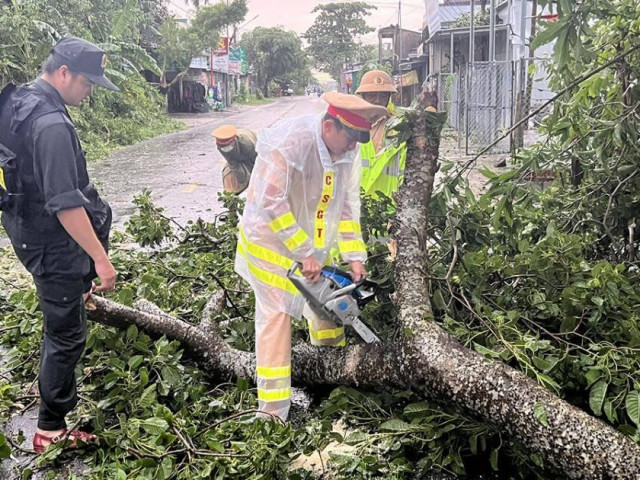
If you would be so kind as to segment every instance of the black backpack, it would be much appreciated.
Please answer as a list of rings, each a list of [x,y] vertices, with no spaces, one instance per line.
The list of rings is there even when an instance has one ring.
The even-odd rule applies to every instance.
[[[18,175],[16,162],[17,156],[11,149],[2,142],[1,132],[8,132],[11,126],[2,124],[0,127],[0,211],[8,211],[12,210],[16,203],[16,197],[22,195],[21,182]],[[8,103],[9,99],[17,87],[10,83],[4,87],[0,93],[0,119],[10,120],[10,116],[4,109],[9,108]]]

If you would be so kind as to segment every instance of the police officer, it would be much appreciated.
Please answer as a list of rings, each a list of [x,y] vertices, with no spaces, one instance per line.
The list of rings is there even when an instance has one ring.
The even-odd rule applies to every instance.
[[[403,177],[406,160],[406,144],[402,143],[399,147],[390,147],[384,148],[386,118],[381,119],[373,125],[370,133],[371,139],[368,143],[360,144],[360,153],[362,160],[361,186],[367,196],[377,197],[380,192],[389,198],[398,189]],[[397,92],[392,80],[386,72],[379,70],[373,70],[364,74],[356,93],[369,103],[387,108],[389,117],[393,114],[394,107],[390,100],[391,95]]]
[[[33,440],[34,451],[41,453],[51,443],[68,440],[72,449],[84,443],[97,442],[97,436],[78,430],[68,431],[64,418],[77,404],[76,380],[74,370],[84,349],[86,334],[86,313],[83,298],[91,294],[93,277],[99,277],[100,283],[96,290],[110,290],[114,288],[116,272],[107,255],[107,245],[112,213],[89,180],[84,154],[66,105],[78,106],[90,95],[94,84],[116,91],[117,87],[103,75],[107,57],[102,50],[83,39],[68,37],[59,41],[44,64],[41,76],[31,83],[15,88],[0,112],[0,142],[6,155],[13,154],[17,168],[12,184],[15,189],[11,206],[3,211],[2,222],[17,256],[33,277],[44,318],[44,331],[39,378],[40,402],[37,430]]]
[[[287,277],[287,270],[296,262],[301,263],[301,272],[310,282],[318,281],[323,264],[330,259],[331,251],[337,247],[343,261],[348,263],[353,280],[359,282],[365,275],[366,248],[361,235],[359,188],[360,167],[355,151],[358,142],[369,142],[369,132],[373,122],[387,113],[384,108],[372,105],[357,96],[328,91],[324,96],[329,106],[322,114],[285,119],[260,132],[256,148],[258,154],[247,192],[247,199],[240,224],[235,269],[251,286],[255,294],[256,364],[259,416],[274,415],[285,421],[289,412],[291,388],[291,318],[307,317],[312,344],[339,347],[345,346],[344,327],[319,317],[305,306],[304,300]]]
[[[236,194],[240,194],[247,188],[256,157],[256,134],[251,130],[237,129],[234,125],[226,124],[215,129],[211,134],[216,140],[217,149],[225,159],[227,163],[223,169],[222,175],[223,185],[225,192]]]

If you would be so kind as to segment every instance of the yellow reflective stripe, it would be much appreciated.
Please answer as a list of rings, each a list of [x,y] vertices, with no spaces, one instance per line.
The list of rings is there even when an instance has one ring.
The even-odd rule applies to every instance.
[[[346,338],[343,338],[339,343],[334,346],[338,347],[342,347],[346,346]]]
[[[326,221],[325,216],[333,197],[334,187],[334,174],[331,170],[324,173],[323,190],[316,211],[314,237],[314,247],[320,249],[325,248],[326,230]]]
[[[290,388],[286,388],[288,389],[268,390],[262,389],[258,389],[258,399],[262,401],[268,402],[272,402],[277,401],[286,400],[290,398]]]
[[[264,270],[252,264],[247,257],[247,254],[241,241],[238,241],[237,252],[245,258],[250,273],[257,279],[266,284],[283,290],[293,295],[299,295],[299,292],[295,286],[286,278]]]
[[[253,256],[260,259],[281,267],[285,269],[289,269],[293,265],[294,261],[275,252],[251,242],[247,238],[242,228],[239,229],[240,237],[238,244],[243,243],[244,251],[249,253]]]
[[[366,246],[362,240],[354,240],[350,241],[338,242],[340,252],[366,252]]]
[[[344,335],[344,327],[340,327],[333,329],[313,330],[311,322],[309,322],[309,330],[311,337],[315,340],[322,340],[339,338],[342,335]]]
[[[340,221],[339,226],[338,233],[361,233],[361,228],[358,222],[351,220],[347,220],[349,221]]]
[[[284,242],[288,249],[292,251],[297,248],[310,238],[302,228],[299,228],[295,233]]]
[[[269,379],[287,377],[291,376],[291,367],[289,366],[273,367],[257,366],[257,376],[261,378]]]
[[[291,212],[289,212],[273,220],[269,224],[269,226],[273,231],[275,233],[290,227],[291,226],[296,223],[296,219]]]
[[[7,189],[6,184],[4,178],[3,170],[4,169],[0,168],[0,186],[4,189],[6,190]]]

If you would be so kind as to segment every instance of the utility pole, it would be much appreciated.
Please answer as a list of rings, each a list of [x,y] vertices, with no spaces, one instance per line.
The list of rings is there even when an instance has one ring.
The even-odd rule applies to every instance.
[[[401,4],[401,0],[399,0],[398,5],[398,25],[399,27],[398,31],[399,55],[398,68],[399,76],[400,98],[400,105],[403,106],[403,75],[401,67],[402,57],[402,35],[403,37],[402,28],[402,21]]]
[[[496,0],[490,0],[490,16],[489,49],[489,61],[494,63],[495,59],[495,14]]]
[[[225,100],[226,106],[229,106],[231,102],[231,96],[229,90],[229,67],[230,49],[229,26],[227,23],[226,28],[227,50],[227,72],[225,76]],[[229,0],[226,0],[226,5],[229,6]]]
[[[470,16],[469,39],[469,46],[468,65],[466,75],[467,85],[465,99],[465,150],[468,155],[469,151],[469,138],[470,110],[471,112],[470,104],[472,100],[472,74],[474,61],[475,41],[474,37],[475,33],[474,23],[475,17],[475,0],[471,0],[470,5]]]
[[[529,1],[525,0],[521,0],[520,5],[520,50],[519,54],[520,58],[518,76],[518,87],[516,99],[516,120],[518,123],[522,117],[523,119],[524,112],[526,73],[526,7]],[[514,135],[514,148],[522,148],[524,144],[524,126],[520,126],[516,131]]]

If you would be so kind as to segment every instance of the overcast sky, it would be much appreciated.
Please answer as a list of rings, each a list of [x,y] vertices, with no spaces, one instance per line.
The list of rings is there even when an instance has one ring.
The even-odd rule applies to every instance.
[[[279,26],[288,30],[292,30],[300,34],[307,30],[313,22],[315,14],[310,13],[317,4],[330,3],[330,1],[308,0],[248,0],[249,11],[246,17],[246,24],[241,28],[240,33],[249,31],[257,26],[272,27]],[[377,0],[368,2],[378,8],[366,20],[371,27],[376,29],[398,23],[398,0]],[[420,31],[425,9],[424,0],[400,0],[402,13],[402,28]],[[169,11],[179,16],[185,15],[194,8],[186,5],[185,0],[169,0]],[[377,43],[377,34],[373,32],[363,37],[364,43]]]

